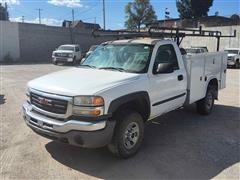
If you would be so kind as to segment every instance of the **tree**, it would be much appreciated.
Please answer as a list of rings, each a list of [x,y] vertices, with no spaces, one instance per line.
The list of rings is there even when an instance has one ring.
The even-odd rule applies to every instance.
[[[149,23],[151,23],[157,20],[157,16],[156,15],[153,7],[150,3],[149,0],[134,0],[134,2],[130,2],[125,6],[125,10],[126,16],[125,27],[129,28],[130,29],[138,29],[138,31],[140,31],[140,27]]]
[[[210,8],[213,4],[213,0],[177,0],[176,3],[177,8],[179,13],[180,13],[180,18],[196,18],[208,16],[208,12]]]
[[[7,5],[5,2],[5,8],[0,2],[0,20],[8,21],[9,19],[9,14],[7,9]]]

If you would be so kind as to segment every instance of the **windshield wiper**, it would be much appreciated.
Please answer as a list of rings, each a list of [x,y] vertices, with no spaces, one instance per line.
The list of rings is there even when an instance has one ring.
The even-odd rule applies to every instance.
[[[110,67],[102,67],[98,69],[112,70],[116,70],[121,72],[125,72],[126,70],[122,68]]]
[[[80,67],[87,67],[95,69],[97,67],[90,65],[80,65]]]

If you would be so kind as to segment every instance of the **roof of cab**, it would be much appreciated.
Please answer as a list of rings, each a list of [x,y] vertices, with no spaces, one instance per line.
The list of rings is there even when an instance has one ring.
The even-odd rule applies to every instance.
[[[80,46],[78,44],[64,44],[60,46],[73,46],[71,47]]]
[[[143,44],[154,45],[158,42],[160,41],[173,42],[170,40],[159,39],[149,38],[138,38],[134,39],[127,39],[121,40],[109,41],[106,43],[111,44],[121,44],[121,43],[123,44],[130,43]]]

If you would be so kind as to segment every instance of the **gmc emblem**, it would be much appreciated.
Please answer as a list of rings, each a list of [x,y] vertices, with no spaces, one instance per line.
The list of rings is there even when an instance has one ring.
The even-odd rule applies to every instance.
[[[43,98],[39,98],[39,102],[41,105],[45,105],[52,106],[51,102],[53,101]]]

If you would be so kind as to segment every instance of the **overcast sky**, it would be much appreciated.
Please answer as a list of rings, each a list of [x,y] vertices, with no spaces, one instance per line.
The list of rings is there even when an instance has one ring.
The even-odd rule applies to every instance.
[[[7,2],[9,5],[9,9],[10,17],[12,21],[21,21],[23,15],[25,19],[25,22],[29,22],[38,23],[38,11],[35,9],[39,8],[43,9],[42,14],[42,23],[50,25],[61,25],[64,19],[68,20],[72,20],[72,14],[71,12],[73,8],[75,12],[75,19],[90,22],[94,22],[96,17],[96,22],[102,26],[102,0],[0,0],[0,2]],[[106,8],[106,25],[107,29],[118,29],[124,27],[124,20],[125,16],[124,9],[125,5],[130,1],[126,0],[105,0]],[[214,0],[214,3],[210,10],[209,15],[214,15],[217,10],[221,16],[229,16],[235,13],[239,14],[240,8],[240,0]],[[159,19],[164,19],[164,13],[166,7],[170,10],[170,16],[174,18],[178,17],[178,13],[176,7],[176,0],[150,0]]]

